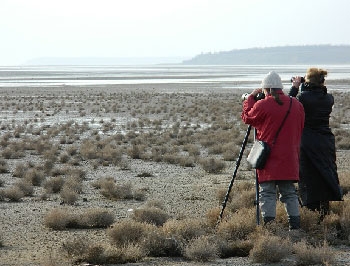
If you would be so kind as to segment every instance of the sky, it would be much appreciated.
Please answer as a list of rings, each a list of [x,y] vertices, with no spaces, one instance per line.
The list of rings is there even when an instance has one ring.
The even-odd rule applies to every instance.
[[[0,0],[0,65],[21,65],[34,58],[49,57],[105,57],[109,58],[120,57],[172,57],[191,58],[199,54],[257,47],[270,47],[290,45],[303,45],[326,44],[339,45],[350,44],[350,0],[295,0],[291,1],[279,0],[85,0]]]

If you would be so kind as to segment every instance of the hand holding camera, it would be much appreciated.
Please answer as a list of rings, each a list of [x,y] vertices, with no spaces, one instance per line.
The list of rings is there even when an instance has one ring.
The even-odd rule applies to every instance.
[[[305,82],[305,78],[300,76],[294,76],[296,77],[292,77],[290,81],[292,82],[292,86],[296,88],[299,88],[300,84]]]
[[[265,98],[265,94],[262,91],[262,89],[256,89],[250,94],[254,95],[254,99],[257,101]],[[244,93],[242,96],[242,101],[247,100],[250,95],[249,93]]]

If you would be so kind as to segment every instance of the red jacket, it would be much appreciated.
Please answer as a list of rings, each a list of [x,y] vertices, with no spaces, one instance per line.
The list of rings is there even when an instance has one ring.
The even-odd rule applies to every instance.
[[[259,183],[275,180],[288,180],[299,181],[299,157],[301,137],[305,118],[304,109],[301,103],[292,97],[292,104],[290,112],[277,138],[276,143],[272,146],[275,135],[285,116],[289,107],[290,101],[290,97],[284,94],[281,89],[278,93],[283,105],[279,105],[272,96],[268,96],[256,102],[251,94],[243,104],[243,111],[241,116],[244,123],[251,125],[256,129],[257,139],[265,141],[271,146],[271,152],[264,169],[257,170]]]

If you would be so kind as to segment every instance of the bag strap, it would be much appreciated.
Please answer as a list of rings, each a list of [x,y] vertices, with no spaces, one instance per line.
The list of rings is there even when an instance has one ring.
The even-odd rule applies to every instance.
[[[278,136],[283,125],[284,124],[287,117],[289,115],[292,103],[292,97],[290,97],[290,103],[289,108],[279,128],[277,132],[276,133],[276,134],[272,143],[272,147],[275,144],[277,137]]]

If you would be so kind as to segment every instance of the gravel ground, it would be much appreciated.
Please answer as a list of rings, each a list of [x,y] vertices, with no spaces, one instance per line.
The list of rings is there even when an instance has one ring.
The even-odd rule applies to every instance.
[[[228,188],[235,165],[233,161],[224,172],[219,174],[209,174],[197,167],[188,168],[162,163],[146,162],[139,160],[129,160],[130,170],[121,171],[118,167],[112,166],[101,167],[96,170],[89,164],[82,165],[87,174],[83,189],[83,193],[74,206],[67,206],[68,209],[81,210],[93,207],[102,207],[115,213],[116,219],[122,219],[128,216],[128,209],[136,208],[143,203],[135,201],[122,201],[114,202],[106,199],[95,189],[91,186],[91,182],[98,180],[100,177],[113,176],[118,180],[130,180],[140,187],[148,187],[148,199],[162,199],[167,212],[174,217],[186,216],[191,217],[203,217],[210,208],[218,207],[217,190],[221,188]],[[50,196],[46,201],[39,198],[43,193],[43,187],[35,187],[34,197],[25,197],[21,202],[14,202],[0,201],[0,235],[3,245],[0,249],[0,265],[14,266],[19,265],[23,266],[46,265],[70,265],[70,262],[64,259],[62,248],[62,241],[77,236],[88,236],[91,241],[102,242],[107,238],[105,230],[74,230],[53,231],[43,225],[43,218],[47,212],[55,208],[61,207],[61,201],[58,196]],[[143,265],[231,265],[235,266],[252,265],[265,265],[253,263],[247,258],[240,258],[218,259],[213,262],[203,263],[190,262],[177,258],[147,258],[144,262],[127,264],[134,266]],[[335,248],[336,254],[336,266],[350,265],[349,247],[342,246]],[[350,153],[346,151],[338,151],[338,169],[347,169],[350,164]],[[13,182],[12,174],[14,167],[21,159],[16,159],[8,163],[11,169],[10,173],[1,174],[1,179],[5,181],[5,186]],[[242,163],[240,175],[254,178],[254,173],[246,168],[245,162]],[[282,263],[269,265],[296,265],[292,257]],[[152,177],[137,177],[142,172],[152,173]],[[63,120],[68,118],[55,116],[56,121]],[[27,157],[23,160],[30,161],[37,159]],[[8,114],[2,116],[3,120],[9,119]],[[16,92],[11,93],[24,93],[20,90]],[[39,93],[43,93],[42,87]],[[168,88],[165,92],[170,93]]]

